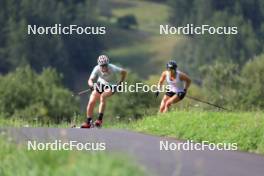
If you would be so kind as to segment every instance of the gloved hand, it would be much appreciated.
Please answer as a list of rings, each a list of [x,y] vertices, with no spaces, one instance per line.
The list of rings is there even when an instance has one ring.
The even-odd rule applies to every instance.
[[[95,89],[93,88],[97,86],[95,82],[93,85],[88,85],[90,90],[93,91]]]
[[[180,99],[183,99],[185,96],[187,92],[187,89],[185,89],[181,92],[179,92],[178,91],[177,96],[179,96]]]
[[[160,93],[159,91],[156,91],[155,94],[156,97],[158,97]]]
[[[89,88],[92,92],[94,89],[94,88],[90,86],[89,87]]]

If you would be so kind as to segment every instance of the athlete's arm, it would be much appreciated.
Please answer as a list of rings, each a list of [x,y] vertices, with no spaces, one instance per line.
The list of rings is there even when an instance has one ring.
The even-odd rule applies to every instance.
[[[93,88],[95,80],[98,75],[98,69],[99,68],[95,67],[92,72],[88,80],[88,86],[91,88]]]
[[[94,83],[94,79],[90,79],[92,78],[88,79],[88,85],[91,89],[93,87]]]
[[[117,83],[120,84],[123,82],[125,81],[123,80],[125,80],[127,75],[127,71],[124,69],[115,65],[111,64],[110,65],[114,72],[119,72],[121,76],[120,81]]]
[[[180,80],[185,82],[184,85],[184,89],[187,90],[188,90],[189,86],[190,88],[191,81],[190,77],[186,74],[181,72],[179,76],[180,76]]]
[[[166,71],[164,71],[161,75],[161,76],[158,83],[158,89],[160,90],[161,85],[162,85],[166,78]]]
[[[121,79],[119,83],[125,82],[123,81],[126,79],[127,75],[127,71],[123,69],[122,69],[120,73],[121,75]]]

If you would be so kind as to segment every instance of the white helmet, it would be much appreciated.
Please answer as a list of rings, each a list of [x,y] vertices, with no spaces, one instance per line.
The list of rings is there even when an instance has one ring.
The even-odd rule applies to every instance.
[[[100,65],[105,65],[109,64],[109,58],[105,55],[100,55],[98,58],[98,65],[99,65],[102,66]]]

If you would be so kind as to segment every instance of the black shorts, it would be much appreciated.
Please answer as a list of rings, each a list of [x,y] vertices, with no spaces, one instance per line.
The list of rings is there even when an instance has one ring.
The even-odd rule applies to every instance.
[[[166,93],[167,96],[172,97],[177,94],[175,93],[177,92],[168,91]]]
[[[185,92],[177,92],[167,91],[166,94],[167,96],[172,97],[175,95],[176,95],[181,99],[183,99],[185,96]]]
[[[110,90],[111,90],[113,94],[117,92],[118,88],[117,86],[108,85],[100,84],[102,83],[97,83],[96,90],[99,94],[103,94],[101,93],[105,92],[105,90],[110,88]]]

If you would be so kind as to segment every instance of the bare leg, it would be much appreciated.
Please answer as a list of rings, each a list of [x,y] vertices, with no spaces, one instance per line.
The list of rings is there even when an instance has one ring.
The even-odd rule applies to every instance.
[[[104,90],[106,91],[102,93],[100,97],[99,114],[100,113],[104,113],[104,111],[106,107],[106,101],[107,97],[109,97],[113,95],[112,91],[110,90],[112,89],[106,89],[108,90]]]
[[[166,103],[167,101],[170,97],[166,95],[165,94],[161,102],[159,112],[162,113],[164,112]]]
[[[179,102],[181,100],[180,97],[179,97],[176,95],[174,95],[174,96],[168,99],[165,105],[165,108],[163,112],[167,112],[170,106],[175,103]]]
[[[87,117],[92,117],[93,115],[93,111],[97,101],[100,97],[100,95],[95,89],[90,96],[89,102],[87,106]]]

